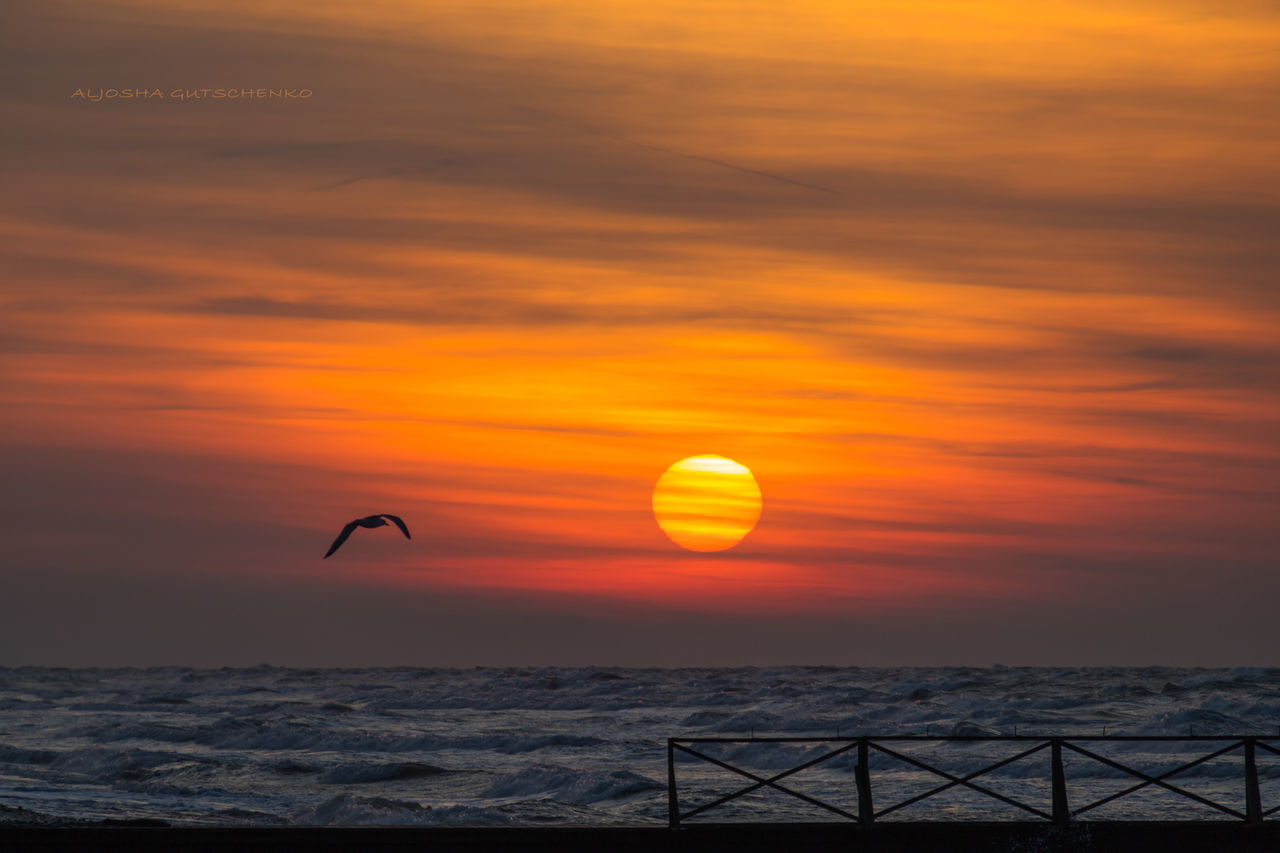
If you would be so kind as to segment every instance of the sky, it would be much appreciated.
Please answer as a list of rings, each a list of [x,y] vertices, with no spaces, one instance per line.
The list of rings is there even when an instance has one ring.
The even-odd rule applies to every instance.
[[[531,0],[15,0],[0,13],[0,502],[0,665],[1008,665],[1275,664],[1280,494],[1280,6],[1272,2],[1056,2]],[[764,498],[758,525],[737,547],[705,554],[676,547],[653,519],[653,484],[677,459],[720,454],[750,469]],[[361,530],[330,560],[320,557],[345,522],[378,511],[402,515],[414,535]]]

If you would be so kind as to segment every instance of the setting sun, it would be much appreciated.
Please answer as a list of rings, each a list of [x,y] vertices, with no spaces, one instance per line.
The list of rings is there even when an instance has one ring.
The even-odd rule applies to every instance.
[[[672,541],[686,549],[705,552],[725,550],[739,543],[754,527],[761,513],[762,503],[759,486],[749,470],[735,461],[716,455],[703,455],[680,460],[669,467],[657,481],[653,495],[653,509],[658,524]]]

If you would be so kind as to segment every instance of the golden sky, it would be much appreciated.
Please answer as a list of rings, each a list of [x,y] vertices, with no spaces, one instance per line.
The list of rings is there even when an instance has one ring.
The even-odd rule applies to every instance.
[[[1228,587],[1275,602],[1280,490],[1280,156],[1280,9],[1273,2],[575,2],[19,0],[1,57],[0,396],[10,578],[231,579],[501,595],[612,607],[855,620],[874,612],[916,626],[963,614],[1131,600],[1161,637]],[[653,483],[677,459],[721,454],[752,470],[765,499],[758,526],[737,548],[709,555],[679,551],[653,522]],[[332,560],[318,559],[342,523],[375,511],[403,515],[414,540],[363,530]],[[308,89],[308,98],[176,98],[200,88]],[[1232,636],[1242,654],[1262,637],[1262,621]],[[108,89],[159,91],[159,97],[92,97]]]

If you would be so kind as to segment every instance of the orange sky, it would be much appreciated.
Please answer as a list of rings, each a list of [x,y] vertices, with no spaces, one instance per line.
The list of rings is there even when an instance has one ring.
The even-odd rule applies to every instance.
[[[2,56],[0,390],[10,575],[236,578],[543,597],[743,615],[892,613],[910,625],[973,608],[1034,608],[1106,594],[1190,611],[1230,584],[1275,601],[1280,437],[1280,248],[1280,15],[1273,3],[639,2],[184,2],[21,2],[9,16],[18,44]],[[677,550],[652,520],[650,490],[672,461],[717,453],[750,467],[765,497],[758,528],[733,551],[704,555]],[[318,558],[343,522],[377,510],[403,515],[415,540],[366,531],[323,565]],[[299,100],[175,100],[175,88],[305,87],[315,94]],[[159,88],[164,98],[88,100],[76,90]]]

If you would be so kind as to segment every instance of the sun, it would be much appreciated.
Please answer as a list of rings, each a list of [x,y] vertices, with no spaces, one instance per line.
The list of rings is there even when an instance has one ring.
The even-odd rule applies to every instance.
[[[735,546],[755,527],[762,509],[761,491],[750,470],[735,461],[716,455],[703,455],[683,459],[671,465],[656,482],[652,500],[656,521],[666,535],[678,545],[689,550],[704,552],[721,551]]]

